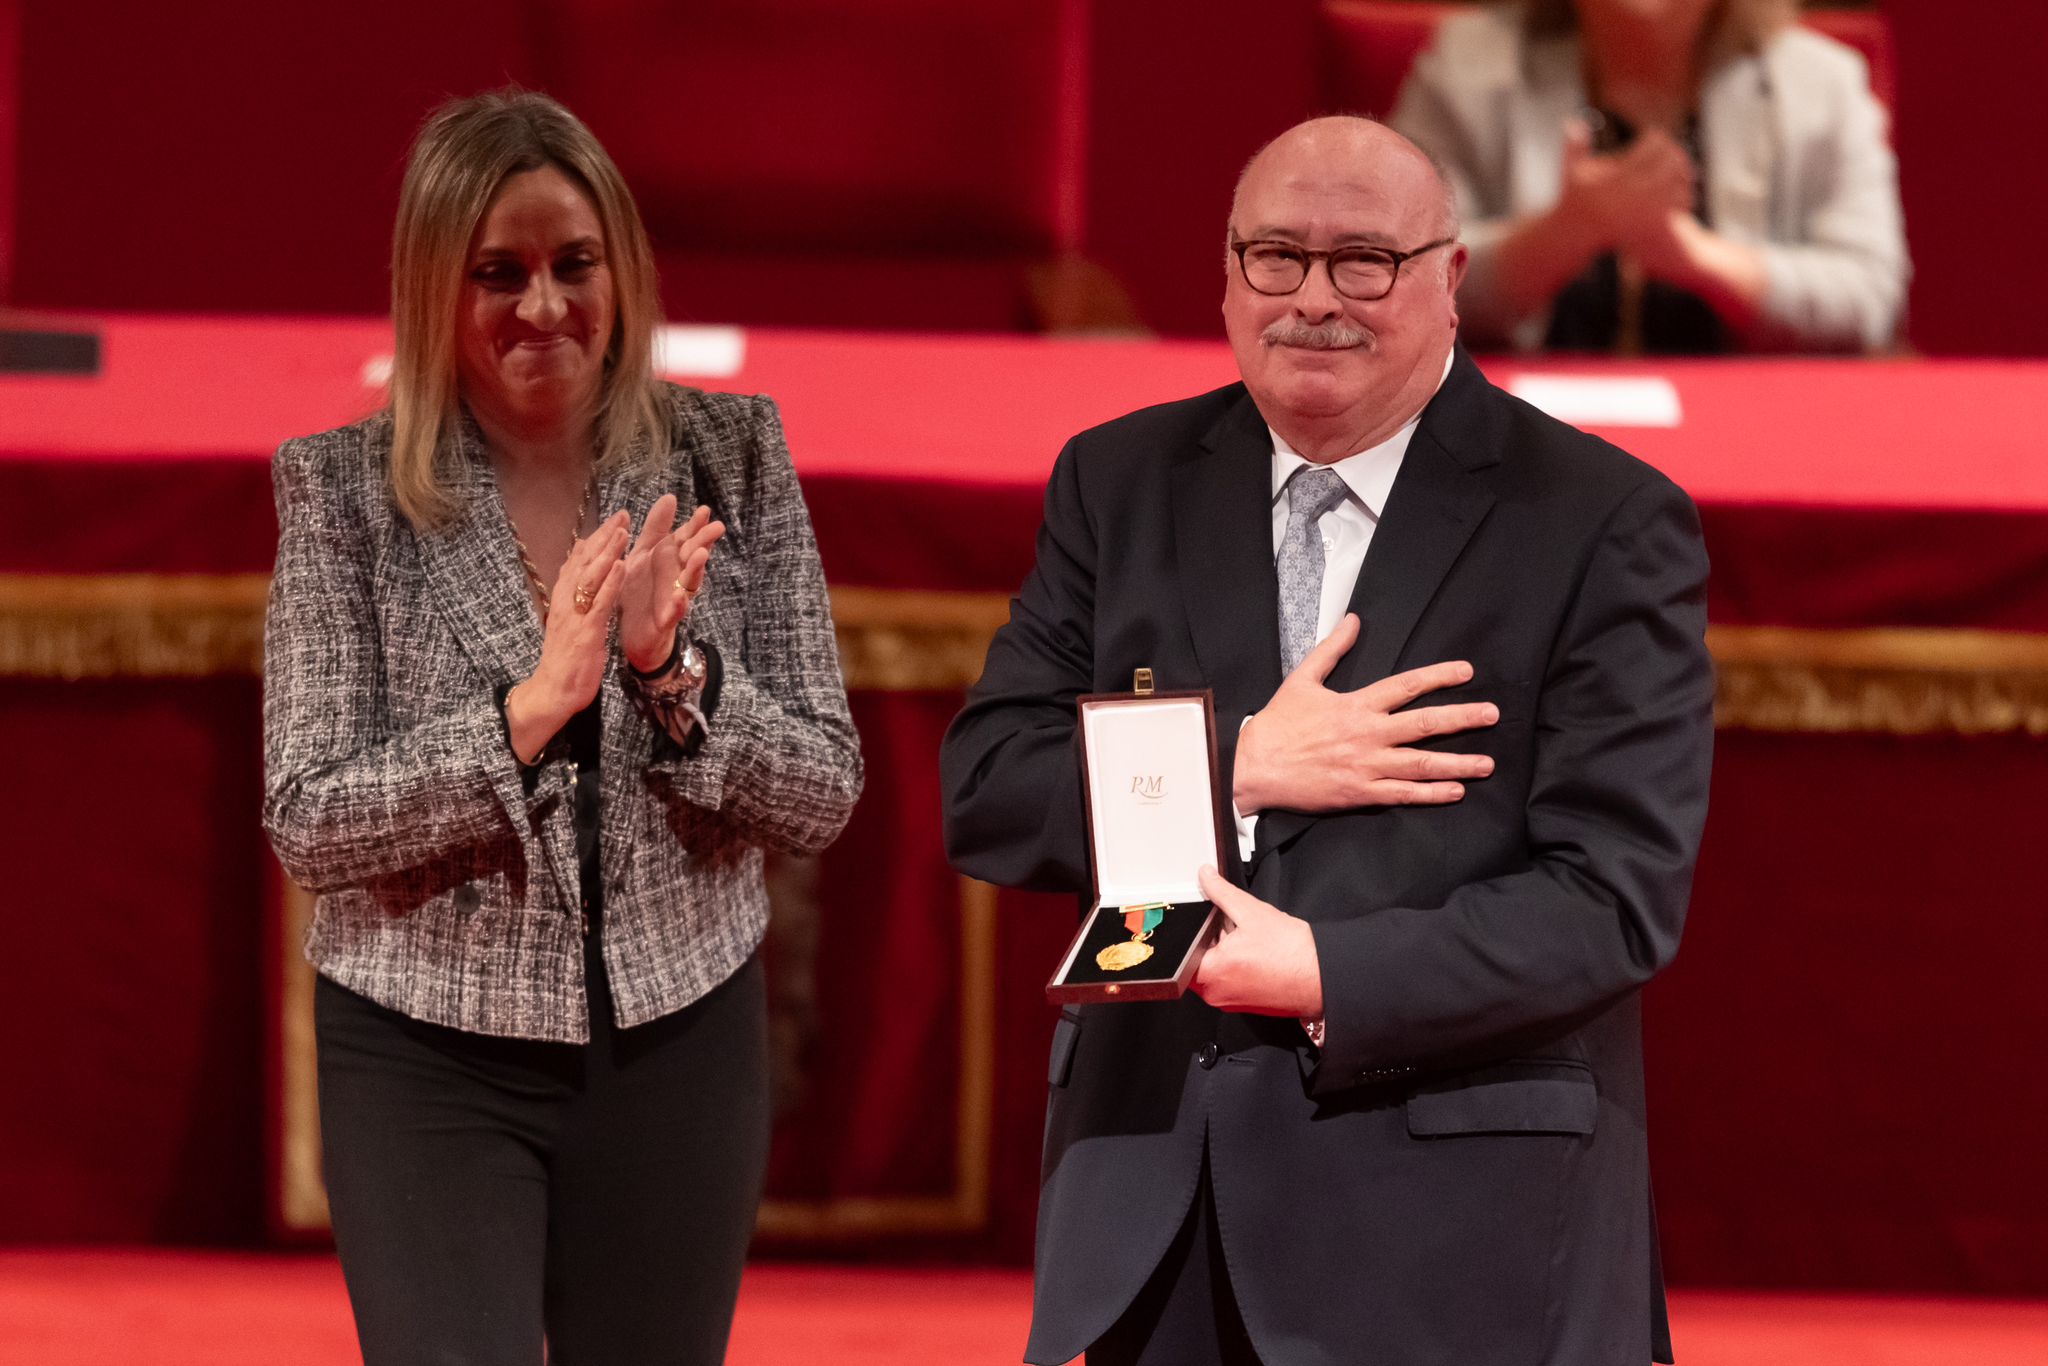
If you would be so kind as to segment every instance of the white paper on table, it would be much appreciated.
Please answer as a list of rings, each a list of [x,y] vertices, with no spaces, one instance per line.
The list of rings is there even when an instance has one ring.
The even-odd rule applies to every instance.
[[[1217,861],[1214,779],[1210,767],[1208,717],[1201,698],[1090,702],[1081,709],[1089,763],[1090,807],[1100,905],[1129,905],[1155,901],[1178,903],[1202,901],[1198,870]]]
[[[654,342],[654,368],[657,374],[671,378],[729,378],[739,373],[745,363],[745,331],[739,327],[720,326],[666,325],[657,330]]]
[[[1553,374],[1526,374],[1515,377],[1507,386],[1510,392],[1560,421],[1582,426],[1677,427],[1682,423],[1682,412],[1678,393],[1670,381],[1659,377],[1577,376]]]
[[[665,325],[656,329],[653,340],[653,368],[658,375],[669,378],[729,378],[741,372],[745,357],[745,332],[741,328],[726,326]],[[394,360],[389,353],[373,356],[362,366],[361,381],[365,388],[380,389],[389,384]]]

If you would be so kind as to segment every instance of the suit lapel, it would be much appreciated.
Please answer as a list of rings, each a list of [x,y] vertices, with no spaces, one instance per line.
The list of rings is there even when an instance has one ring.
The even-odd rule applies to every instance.
[[[1215,689],[1219,725],[1232,725],[1265,704],[1281,681],[1278,638],[1277,583],[1271,536],[1271,438],[1249,395],[1241,397],[1204,438],[1200,452],[1174,471],[1172,488],[1176,561],[1197,659],[1204,679]]]
[[[1360,642],[1335,666],[1326,683],[1333,691],[1355,691],[1394,672],[1409,639],[1427,607],[1495,500],[1486,470],[1499,462],[1501,441],[1491,387],[1460,346],[1444,384],[1426,408],[1401,465],[1350,598],[1349,610],[1361,618]],[[1256,858],[1292,842],[1314,822],[1312,815],[1276,810],[1259,819]]]
[[[1499,459],[1489,447],[1482,453],[1458,441],[1455,429],[1464,425],[1447,415],[1470,403],[1486,382],[1461,351],[1445,384],[1426,411],[1405,455],[1354,588],[1348,608],[1361,618],[1361,640],[1333,671],[1328,684],[1333,690],[1352,691],[1393,673],[1404,647],[1432,597],[1494,501],[1489,481],[1477,471]]]

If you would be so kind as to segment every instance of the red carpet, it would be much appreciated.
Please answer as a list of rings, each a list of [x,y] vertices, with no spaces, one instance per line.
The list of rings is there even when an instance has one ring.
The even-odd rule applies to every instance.
[[[150,1251],[43,1251],[0,1249],[0,1363],[16,1366],[342,1366],[357,1361],[341,1278],[331,1257]],[[748,1272],[729,1361],[735,1366],[928,1366],[1017,1362],[1028,1316],[1029,1278],[1018,1272],[856,1268],[762,1263]],[[2048,1303],[1861,1298],[1681,1291],[1672,1302],[1679,1357],[1684,1366],[2037,1366],[2048,1361]]]

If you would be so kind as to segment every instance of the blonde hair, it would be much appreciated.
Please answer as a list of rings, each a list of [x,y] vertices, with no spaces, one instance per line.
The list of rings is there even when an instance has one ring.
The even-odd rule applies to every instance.
[[[660,319],[657,281],[651,250],[630,192],[613,162],[586,126],[554,99],[540,93],[513,87],[446,102],[428,117],[409,152],[392,242],[392,306],[395,341],[388,406],[392,427],[390,478],[394,502],[413,527],[424,529],[443,522],[456,508],[446,485],[460,405],[456,339],[462,290],[473,234],[503,182],[512,175],[549,166],[560,170],[590,198],[602,226],[617,303],[598,404],[598,464],[610,468],[653,457],[667,445],[668,426],[652,366],[653,333]]]
[[[1774,35],[1797,19],[1801,0],[1717,0],[1701,35],[1702,48],[1727,47],[1750,52],[1759,51]],[[1524,27],[1533,37],[1576,33],[1579,23],[1574,0],[1528,0],[1524,8]]]

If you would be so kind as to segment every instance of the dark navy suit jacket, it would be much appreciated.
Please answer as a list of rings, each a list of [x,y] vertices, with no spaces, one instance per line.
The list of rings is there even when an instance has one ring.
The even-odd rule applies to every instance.
[[[1419,701],[1493,700],[1498,726],[1427,743],[1494,756],[1497,770],[1455,805],[1262,815],[1257,854],[1232,876],[1313,928],[1325,990],[1327,1045],[1311,1049],[1297,1021],[1218,1012],[1199,1000],[1068,1008],[1054,1035],[1029,1362],[1062,1362],[1085,1350],[1132,1301],[1189,1211],[1207,1146],[1228,1270],[1250,1334],[1267,1363],[1631,1366],[1669,1357],[1646,1152],[1638,989],[1676,953],[1707,801],[1714,680],[1704,643],[1706,562],[1692,501],[1657,471],[1495,389],[1461,351],[1415,433],[1351,598],[1364,633],[1329,681],[1342,690],[1436,660],[1472,660],[1474,681]],[[1213,688],[1226,791],[1240,725],[1281,683],[1270,515],[1270,434],[1242,385],[1130,415],[1074,438],[1053,470],[1033,568],[942,751],[948,853],[962,871],[1004,885],[1085,892],[1090,883],[1074,732],[1077,695],[1127,689],[1135,667],[1151,667],[1159,689]]]

